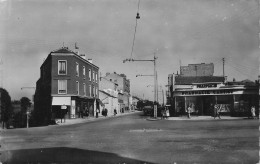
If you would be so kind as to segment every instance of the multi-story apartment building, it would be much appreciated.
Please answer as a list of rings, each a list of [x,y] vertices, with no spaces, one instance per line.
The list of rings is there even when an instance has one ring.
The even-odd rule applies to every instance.
[[[40,78],[37,82],[36,86],[35,101],[35,106],[36,112],[43,114],[43,113],[47,113],[46,119],[50,119],[51,116],[55,118],[64,116],[64,115],[68,118],[74,118],[78,117],[84,113],[88,112],[90,116],[94,116],[95,108],[99,107],[99,91],[99,76],[98,78],[99,67],[98,67],[92,63],[92,60],[87,60],[85,55],[79,55],[78,53],[71,50],[66,47],[63,47],[59,49],[51,52],[43,63],[40,68],[41,73]]]

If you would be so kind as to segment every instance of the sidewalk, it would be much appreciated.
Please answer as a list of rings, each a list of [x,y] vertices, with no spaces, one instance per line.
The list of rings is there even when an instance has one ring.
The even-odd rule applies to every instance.
[[[220,119],[217,117],[214,119],[214,117],[210,116],[191,116],[191,118],[187,118],[187,116],[181,116],[177,117],[169,117],[166,119],[163,120],[175,121],[188,120],[188,121],[191,120],[191,121],[193,120],[230,120],[245,119],[249,119],[246,117],[235,117],[227,116],[223,116],[219,117],[222,119]],[[152,118],[147,118],[147,120],[151,121],[162,120],[161,117],[154,118],[150,117]]]
[[[169,117],[168,120],[214,120],[214,117],[210,116],[191,116],[191,118],[187,118],[187,116],[184,116],[180,117]],[[237,117],[225,116],[221,116],[220,119],[217,117],[216,116],[215,120],[228,120],[241,119],[245,119],[245,117]]]
[[[103,119],[107,119],[111,118],[118,117],[125,115],[127,115],[139,112],[141,111],[129,111],[131,112],[124,113],[120,113],[115,116],[110,116],[104,117],[106,116],[99,115],[98,118],[94,117],[87,117],[81,118],[69,119],[65,119],[65,123],[63,118],[62,120],[62,124],[61,121],[60,119],[56,119],[56,123],[58,123],[55,125],[66,125],[77,124],[82,123],[95,121]]]

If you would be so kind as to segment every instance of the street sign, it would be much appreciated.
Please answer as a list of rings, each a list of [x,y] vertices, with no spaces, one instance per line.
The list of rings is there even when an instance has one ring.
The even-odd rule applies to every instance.
[[[66,105],[62,105],[61,108],[62,109],[67,109],[67,106]]]

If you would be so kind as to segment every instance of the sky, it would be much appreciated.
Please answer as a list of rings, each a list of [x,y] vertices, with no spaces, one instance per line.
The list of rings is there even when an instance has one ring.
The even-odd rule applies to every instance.
[[[131,94],[146,99],[153,100],[153,87],[146,87],[154,83],[152,76],[142,76],[136,77],[137,74],[146,75],[153,75],[153,62],[129,62],[123,63],[123,59],[153,59],[154,52],[158,58],[157,65],[159,91],[166,89],[168,74],[177,73],[180,66],[199,63],[214,63],[215,70],[213,75],[221,77],[223,70],[222,58],[225,58],[225,75],[232,81],[234,77],[237,81],[247,79],[256,80],[259,73],[259,7],[258,0],[140,0],[139,11],[141,18],[136,21],[136,15],[138,8],[138,0],[46,0],[42,1],[28,0],[0,0],[0,58],[2,62],[0,66],[2,73],[0,81],[13,100],[18,100],[24,96],[31,98],[34,93],[34,89],[20,89],[24,87],[35,87],[40,75],[40,66],[51,51],[61,48],[63,44],[73,50],[76,41],[80,52],[86,54],[87,58],[92,58],[94,64],[100,68],[101,77],[107,72],[124,73],[130,81]],[[136,32],[132,57],[131,55],[135,26]],[[162,92],[159,92],[159,101],[162,101]]]

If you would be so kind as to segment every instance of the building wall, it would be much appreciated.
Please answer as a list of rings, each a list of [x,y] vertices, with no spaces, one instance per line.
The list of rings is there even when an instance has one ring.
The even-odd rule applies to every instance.
[[[58,80],[67,80],[67,94],[72,95],[77,95],[76,81],[80,82],[79,83],[79,94],[80,96],[84,96],[83,82],[84,84],[85,82],[86,90],[86,96],[91,97],[93,97],[93,86],[95,86],[95,90],[97,87],[97,91],[99,89],[99,82],[98,71],[99,69],[91,64],[80,58],[73,55],[63,54],[56,54],[51,57],[53,57],[52,64],[52,94],[58,94]],[[66,60],[67,62],[67,75],[58,75],[58,61],[60,60]],[[76,76],[76,63],[78,63],[79,67],[79,76]],[[95,72],[95,76],[97,75],[97,82],[95,77],[94,76],[95,81],[94,82],[93,78],[93,71]],[[91,71],[91,82],[89,79],[89,68]],[[92,95],[91,96],[89,95],[90,91],[89,89],[89,85],[91,85],[91,91]],[[85,77],[83,74],[83,66],[85,66]],[[96,95],[94,96],[98,99],[98,91]]]
[[[115,73],[107,73],[105,77],[106,78],[109,80],[111,79],[114,82],[118,84],[118,90],[123,90],[123,92],[131,93],[130,92],[130,80],[125,78],[127,77],[123,74],[120,74],[120,75],[114,72]]]
[[[99,89],[102,90],[107,89],[111,89],[116,90],[117,88],[115,83],[105,78],[101,77],[100,80],[99,85]]]
[[[213,76],[214,72],[214,64],[212,63],[208,64],[203,63],[199,64],[190,64],[187,66],[181,66],[180,68],[180,72],[181,76]]]
[[[114,90],[106,89],[108,90],[100,91],[100,100],[102,100],[102,101],[105,106],[105,107],[108,111],[107,115],[110,116],[114,115],[114,109],[118,110],[117,111],[117,113],[121,112],[119,111],[119,107],[117,95],[118,94],[117,91],[112,91]]]

